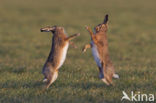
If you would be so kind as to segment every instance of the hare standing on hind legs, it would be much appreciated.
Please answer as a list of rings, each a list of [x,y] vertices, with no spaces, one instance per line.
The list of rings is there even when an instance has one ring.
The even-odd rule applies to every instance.
[[[68,48],[70,42],[69,41],[73,39],[75,37],[80,35],[79,33],[68,37],[66,35],[63,27],[52,26],[54,27],[50,27],[40,28],[41,32],[52,32],[53,35],[52,40],[52,45],[50,53],[46,62],[44,65],[42,72],[44,76],[45,77],[43,81],[46,82],[46,88],[50,88],[48,87],[57,79],[58,75],[58,69],[61,67],[65,60]]]
[[[84,53],[87,49],[88,48],[92,48],[92,52],[94,59],[95,60],[97,65],[99,69],[99,77],[102,81],[108,85],[113,84],[112,79],[112,77],[116,78],[120,78],[119,77],[116,73],[115,75],[114,67],[111,60],[110,60],[108,48],[108,44],[107,37],[106,33],[108,28],[108,15],[106,15],[103,23],[96,26],[95,29],[95,35],[92,31],[91,28],[90,28],[86,26],[86,28],[88,31],[91,37],[91,43],[84,46],[83,51]]]

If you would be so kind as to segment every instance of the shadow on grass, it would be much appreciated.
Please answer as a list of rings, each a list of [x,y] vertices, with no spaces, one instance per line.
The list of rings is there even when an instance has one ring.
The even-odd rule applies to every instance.
[[[42,81],[38,81],[34,82],[31,81],[27,82],[23,82],[25,81],[21,82],[22,81],[19,82],[15,80],[10,80],[12,81],[7,81],[3,83],[0,83],[0,88],[10,88],[14,89],[23,88],[41,88],[43,85]]]
[[[108,86],[103,83],[102,83],[89,82],[85,83],[77,83],[71,84],[69,85],[73,88],[80,88],[86,90],[92,89],[95,88],[111,88],[113,86]]]

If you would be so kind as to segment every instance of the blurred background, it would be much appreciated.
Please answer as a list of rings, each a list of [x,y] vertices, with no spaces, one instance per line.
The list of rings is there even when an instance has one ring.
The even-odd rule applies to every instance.
[[[156,68],[156,47],[155,49],[156,39],[155,31],[156,25],[156,6],[155,8],[156,1],[154,0],[146,1],[148,0],[81,0],[8,0],[0,0],[0,103],[56,103],[82,103],[121,103],[122,91],[125,90],[128,94],[131,91],[139,91],[143,93],[156,93]],[[110,56],[116,69],[116,71],[120,76],[120,80],[114,80],[115,86],[111,87],[106,86],[102,81],[98,79],[98,71],[90,50],[83,54],[81,50],[85,44],[90,42],[90,38],[89,34],[84,27],[86,25],[91,26],[92,28],[103,21],[105,14],[109,14],[109,25],[108,36]],[[75,33],[81,33],[81,36],[73,40],[78,47],[77,49],[70,47],[64,64],[60,69],[59,76],[55,83],[46,91],[42,91],[43,83],[42,84],[43,75],[41,74],[42,68],[48,56],[50,50],[52,34],[50,33],[41,33],[40,28],[48,25],[51,26],[56,25],[64,27],[68,35],[71,35]]]

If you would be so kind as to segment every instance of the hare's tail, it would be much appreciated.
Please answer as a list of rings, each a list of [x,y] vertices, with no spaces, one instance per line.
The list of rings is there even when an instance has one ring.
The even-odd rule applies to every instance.
[[[44,77],[43,82],[47,82],[47,80],[49,79],[45,78]]]
[[[117,74],[113,74],[113,78],[118,79],[119,79],[119,75]]]

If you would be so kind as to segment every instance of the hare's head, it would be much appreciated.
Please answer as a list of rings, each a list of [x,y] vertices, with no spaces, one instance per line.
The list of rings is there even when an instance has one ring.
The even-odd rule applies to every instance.
[[[108,23],[107,25],[108,21],[108,14],[106,14],[104,19],[103,23],[98,25],[94,28],[96,32],[97,33],[98,32],[102,32],[100,31],[105,32],[108,30]]]
[[[50,27],[52,26],[46,26],[48,27],[41,28],[40,31],[43,32],[52,32],[53,34],[60,33],[64,33],[64,28],[62,27],[54,26]]]

